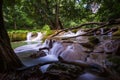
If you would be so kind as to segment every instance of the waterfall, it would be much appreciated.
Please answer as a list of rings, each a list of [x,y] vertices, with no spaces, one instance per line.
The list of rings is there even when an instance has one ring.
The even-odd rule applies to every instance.
[[[104,29],[102,28],[100,28],[100,34],[104,34]]]
[[[32,32],[28,32],[30,33],[27,33],[27,41],[31,41]]]
[[[43,36],[44,35],[40,32],[37,32],[37,37],[33,38],[35,37],[32,37],[32,34],[34,33],[30,32],[27,34],[27,40],[25,41],[30,42],[37,42],[42,40]]]
[[[94,36],[96,36],[96,33],[94,31]]]
[[[63,50],[64,52],[64,47],[61,42],[55,42],[54,44],[53,42],[53,47],[51,48],[50,53],[52,55],[54,55],[58,57],[61,53]]]
[[[75,33],[71,32],[73,31],[69,31],[67,32],[66,32],[62,35],[59,37],[68,37],[75,36]]]
[[[76,32],[76,36],[79,35],[80,35],[87,33],[81,30],[79,30]]]

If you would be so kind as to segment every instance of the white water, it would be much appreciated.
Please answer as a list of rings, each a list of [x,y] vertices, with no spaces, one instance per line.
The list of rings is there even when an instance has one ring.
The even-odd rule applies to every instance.
[[[80,35],[87,33],[81,30],[79,30],[76,32],[76,36],[79,35]]]
[[[64,49],[64,48],[61,42],[55,42],[53,45],[52,50],[51,48],[50,53],[51,55],[55,55],[57,58],[59,56]]]
[[[100,33],[101,35],[104,34],[104,29],[102,28],[100,28]]]
[[[27,33],[27,41],[31,41],[32,32],[28,32],[30,33]]]
[[[59,37],[68,37],[75,36],[75,33],[71,32],[73,31],[69,31],[67,32],[66,32],[62,35]]]
[[[42,63],[50,61],[57,61],[58,60],[56,56],[54,55],[50,55],[45,51],[47,55],[47,56],[33,59],[33,58],[30,57],[30,55],[37,52],[38,50],[39,52],[39,48],[42,48],[43,44],[39,43],[35,43],[37,44],[32,44],[21,46],[17,48],[14,49],[15,52],[23,63],[24,65],[29,66],[35,65],[39,63]],[[44,46],[47,46],[45,44],[44,42]]]
[[[26,42],[37,42],[42,40],[43,36],[44,35],[40,32],[37,32],[37,37],[33,38],[32,35],[34,33],[30,32],[27,34],[27,38]]]
[[[80,35],[87,33],[85,32],[80,29],[81,30],[79,30],[75,33],[74,33],[71,31],[66,32],[62,35],[58,36],[61,37],[70,37]]]
[[[25,45],[18,47],[14,49],[15,53],[32,53],[38,51],[41,45],[41,43],[36,43],[38,44],[33,44]]]

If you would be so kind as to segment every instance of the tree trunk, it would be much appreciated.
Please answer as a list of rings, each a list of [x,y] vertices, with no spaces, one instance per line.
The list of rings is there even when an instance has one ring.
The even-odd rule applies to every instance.
[[[49,13],[47,13],[52,11],[50,11],[51,9],[49,7],[50,5],[48,0],[45,0],[45,4],[46,6],[45,7],[46,9],[41,8],[41,9],[43,13],[40,14],[43,15],[44,20],[47,21],[48,25],[49,25],[51,30],[62,29],[63,29],[62,23],[61,22],[59,18],[59,6],[58,1],[56,1],[55,12],[55,16],[52,16],[55,18],[53,19],[49,17]]]
[[[15,20],[14,23],[14,29],[17,30],[17,25]]]
[[[2,5],[3,1],[1,0],[0,1],[0,72],[8,71],[13,70],[22,66],[23,66],[23,65],[19,59],[14,52],[11,46],[9,37],[6,30],[4,26],[3,19],[2,9]]]
[[[59,18],[59,2],[60,1],[56,0],[56,5],[55,12],[56,10],[55,16],[56,28],[57,29],[63,29],[63,27]]]

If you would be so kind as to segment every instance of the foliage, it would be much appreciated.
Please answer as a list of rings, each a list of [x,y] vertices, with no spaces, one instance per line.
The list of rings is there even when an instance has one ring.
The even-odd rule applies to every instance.
[[[72,26],[74,25],[70,23],[72,22],[76,22],[74,23],[79,24],[83,18],[87,18],[87,16],[88,16],[90,12],[86,12],[86,8],[85,8],[83,3],[82,1],[78,2],[74,0],[67,0],[69,1],[63,0],[59,0],[61,1],[55,0],[33,0],[35,1],[31,0],[13,0],[13,1],[12,5],[10,4],[12,1],[9,1],[5,0],[4,3],[3,12],[4,10],[4,18],[6,27],[12,29],[23,29],[21,28],[26,29],[26,28],[28,29],[32,29],[30,28],[36,27],[40,29],[42,28],[44,24],[50,25],[48,26],[51,27],[51,24],[55,24],[52,26],[55,27],[56,21],[56,15],[58,15],[58,19],[62,22],[63,26]],[[57,14],[56,10],[56,6],[58,6],[59,10]],[[37,26],[41,26],[42,27],[37,27]],[[67,24],[69,25],[66,25]]]
[[[50,29],[59,29],[59,26],[63,26],[64,28],[78,25],[86,22],[101,21],[106,21],[112,19],[119,18],[120,16],[120,1],[118,0],[81,0],[13,0],[7,1],[9,0],[4,0],[3,10],[4,14],[4,18],[6,27],[10,29],[45,29],[43,28],[45,24],[48,25],[49,25]],[[94,13],[92,11],[92,7],[94,7],[96,9],[95,5],[92,5],[93,3],[100,7],[98,10],[98,12]],[[95,27],[93,26],[86,26],[89,27]]]

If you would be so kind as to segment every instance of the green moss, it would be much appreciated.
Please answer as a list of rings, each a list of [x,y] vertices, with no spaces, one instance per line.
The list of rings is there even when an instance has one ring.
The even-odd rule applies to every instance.
[[[59,73],[59,71],[65,73],[63,74],[67,74],[72,78],[76,78],[79,74],[83,72],[82,68],[81,68],[78,66],[73,65],[69,64],[64,64],[66,63],[57,62],[59,63],[54,63],[49,66],[47,70],[48,71],[56,71],[54,72],[58,71]]]

